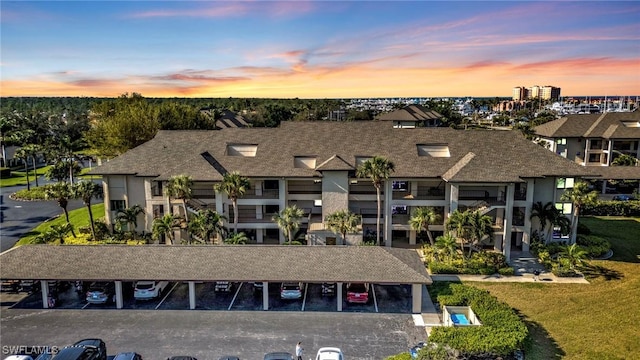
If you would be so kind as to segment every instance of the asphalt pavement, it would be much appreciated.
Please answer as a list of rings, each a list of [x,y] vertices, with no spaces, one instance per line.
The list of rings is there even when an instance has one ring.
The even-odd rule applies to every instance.
[[[56,201],[20,201],[10,199],[10,195],[22,189],[26,188],[26,186],[0,187],[0,251],[5,251],[9,249],[23,236],[41,223],[58,215],[63,214],[63,210],[59,207]],[[71,200],[68,205],[68,210],[72,210],[84,206],[81,200]],[[47,182],[42,176],[39,180],[40,185]],[[31,184],[34,186],[35,182]]]

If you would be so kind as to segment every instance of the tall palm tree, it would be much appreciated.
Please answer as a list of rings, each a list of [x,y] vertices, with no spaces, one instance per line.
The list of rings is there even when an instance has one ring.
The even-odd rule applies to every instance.
[[[43,147],[41,145],[35,144],[28,144],[22,147],[22,148],[26,154],[26,156],[31,157],[32,161],[32,166],[34,174],[35,182],[36,187],[39,187],[36,163],[37,158],[38,154],[42,152]]]
[[[152,225],[152,235],[155,240],[159,239],[164,235],[168,240],[168,244],[172,245],[174,240],[173,233],[174,229],[179,228],[180,224],[181,218],[169,213],[162,216],[164,217],[154,219]]]
[[[552,223],[555,217],[552,211],[556,209],[553,202],[548,202],[543,205],[541,201],[533,203],[530,218],[530,220],[537,218],[539,222],[539,232],[546,234],[546,229],[548,225]]]
[[[128,208],[122,209],[118,211],[115,218],[116,221],[120,226],[121,229],[123,225],[126,225],[128,230],[132,233],[134,241],[136,237],[136,230],[138,222],[138,216],[145,213],[144,208],[138,204],[137,204]]]
[[[272,221],[276,222],[278,226],[287,236],[290,245],[293,239],[294,232],[298,230],[301,222],[301,220],[304,215],[304,211],[295,205],[287,207],[276,214],[272,217]]]
[[[346,239],[347,233],[352,233],[357,231],[358,226],[361,222],[360,216],[355,214],[348,210],[340,210],[330,214],[326,217],[325,222],[328,228],[332,231],[341,234],[343,240],[343,244],[346,244]]]
[[[464,244],[468,236],[468,231],[467,227],[468,221],[468,211],[462,212],[459,210],[455,210],[448,218],[445,226],[448,231],[453,231],[456,237],[460,240],[461,244],[461,249],[464,250]]]
[[[573,205],[573,216],[571,220],[571,224],[570,237],[571,243],[575,243],[576,239],[578,220],[581,208],[585,205],[590,205],[596,202],[598,198],[598,193],[595,191],[589,191],[588,184],[583,181],[576,181],[572,189],[567,189],[561,196],[561,201],[570,201]]]
[[[250,189],[250,182],[248,178],[241,175],[239,172],[234,171],[232,172],[228,172],[224,174],[222,182],[215,185],[214,190],[218,193],[225,193],[230,200],[231,200],[234,211],[234,232],[237,232],[238,218],[237,199],[245,194],[246,190]]]
[[[199,237],[205,242],[209,241],[213,235],[219,236],[224,236],[225,233],[224,222],[226,218],[215,211],[208,209],[201,210],[190,219],[188,225],[189,231]]]
[[[30,189],[30,182],[28,164],[29,153],[27,151],[24,147],[20,147],[22,148],[17,149],[14,155],[15,157],[20,159],[23,160],[25,168],[26,180],[27,184],[27,188],[28,192]]]
[[[636,166],[638,163],[638,159],[630,155],[626,154],[620,154],[619,156],[614,159],[611,163],[611,165],[616,166]]]
[[[381,205],[381,190],[383,182],[388,179],[391,173],[395,171],[395,166],[393,162],[381,156],[374,156],[374,157],[363,162],[356,170],[356,176],[362,178],[369,178],[376,189],[377,203],[376,234],[376,245],[380,245],[380,227]]]
[[[427,232],[427,235],[432,246],[436,245],[435,244],[433,236],[430,230],[429,225],[435,224],[439,221],[440,217],[435,211],[434,207],[419,207],[414,210],[411,218],[409,220],[409,224],[413,230],[419,232],[423,230]]]
[[[187,175],[181,174],[169,178],[166,189],[166,193],[169,198],[180,199],[182,203],[183,207],[185,220],[188,222],[189,218],[186,202],[187,200],[192,198],[192,191],[193,181],[191,177]]]
[[[103,197],[103,190],[102,186],[90,180],[83,180],[72,186],[73,197],[82,199],[83,203],[87,208],[89,216],[92,235],[92,237],[95,241],[96,237],[95,232],[95,227],[94,220],[91,207],[91,202],[93,198],[99,199]]]
[[[472,242],[476,244],[480,243],[485,237],[493,235],[493,220],[490,216],[482,214],[480,210],[470,211],[467,217],[470,237]],[[471,256],[472,248],[470,245],[469,253],[469,257]]]
[[[457,246],[457,238],[450,233],[446,233],[446,234],[442,236],[438,236],[435,240],[435,246],[439,253],[442,253],[446,258],[450,260],[454,258],[456,254]]]
[[[69,220],[69,216],[67,208],[69,200],[73,198],[73,192],[70,184],[65,182],[58,182],[48,186],[45,190],[45,199],[56,200],[58,204],[63,210],[67,224],[71,225]],[[72,228],[71,231],[75,238],[76,236]]]

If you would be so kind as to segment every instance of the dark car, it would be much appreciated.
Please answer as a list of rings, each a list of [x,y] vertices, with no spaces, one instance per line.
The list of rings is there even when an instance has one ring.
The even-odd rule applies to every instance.
[[[55,355],[50,360],[103,360],[107,358],[100,357],[99,349],[93,347],[73,346],[69,346],[62,349]]]
[[[142,356],[140,354],[133,352],[121,352],[123,353],[119,353],[112,359],[115,360],[143,360]]]
[[[240,360],[240,358],[235,356],[224,356],[222,357],[221,357],[217,360]]]
[[[78,341],[71,346],[76,347],[92,348],[97,349],[98,355],[97,359],[103,360],[107,360],[107,351],[105,342],[103,340],[96,338],[89,338]]]
[[[271,352],[273,353],[268,353],[264,355],[264,360],[293,360],[294,356],[290,353],[286,352]]]
[[[89,288],[86,294],[86,301],[92,304],[105,304],[110,302],[114,302],[115,298],[115,287],[113,282],[93,282]]]
[[[0,287],[0,291],[7,292],[18,292],[19,286],[19,280],[2,280]]]
[[[169,360],[198,360],[194,357],[188,356],[173,356],[169,358],[166,359]]]

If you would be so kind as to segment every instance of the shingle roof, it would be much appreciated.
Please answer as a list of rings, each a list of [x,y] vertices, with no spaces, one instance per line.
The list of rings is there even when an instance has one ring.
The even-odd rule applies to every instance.
[[[640,127],[628,127],[623,124],[627,121],[634,122],[640,121],[640,111],[637,110],[633,112],[613,112],[601,114],[581,114],[572,115],[540,125],[534,128],[535,133],[540,136],[553,138],[564,137],[605,138],[610,139],[636,139],[640,138]]]
[[[160,131],[154,139],[94,169],[93,174],[136,174],[140,176],[161,176],[165,178],[179,174],[191,175],[196,180],[216,181],[222,179],[222,174],[211,165],[212,161],[228,171],[238,171],[247,177],[316,177],[321,175],[317,170],[293,167],[293,157],[314,154],[319,165],[335,156],[347,163],[339,168],[356,167],[356,157],[377,155],[386,157],[395,163],[395,171],[390,178],[440,178],[458,163],[467,153],[473,152],[476,156],[447,181],[484,182],[512,182],[527,178],[547,176],[580,176],[587,173],[582,167],[543,148],[525,139],[518,132],[480,130],[466,131],[443,128],[394,129],[388,122],[364,122],[285,122],[278,128],[234,128],[210,131]],[[440,144],[447,143],[451,157],[418,156],[417,144]],[[255,157],[232,156],[227,154],[227,144],[243,144],[258,144]],[[209,162],[203,156],[203,152],[210,155]]]
[[[30,245],[17,247],[1,253],[2,279],[74,280],[111,280],[134,281],[138,280],[201,281],[278,281],[329,282],[415,283],[430,284],[431,280],[421,260],[415,250],[382,247],[360,246],[280,246],[258,245],[223,246],[153,246],[98,245],[72,246]]]
[[[586,166],[588,172],[589,171],[590,175],[585,177],[592,178],[610,179],[612,180],[616,179],[633,180],[640,180],[640,166]]]
[[[245,127],[249,126],[248,121],[242,116],[232,111],[228,110],[224,110],[220,115],[220,119],[217,119],[216,125],[221,128],[230,128]]]
[[[420,121],[441,119],[442,115],[437,112],[433,110],[428,109],[423,106],[419,105],[410,105],[398,110],[387,113],[380,115],[375,119],[385,121]]]
[[[337,155],[333,156],[316,167],[316,170],[320,171],[335,170],[355,170],[355,167]]]

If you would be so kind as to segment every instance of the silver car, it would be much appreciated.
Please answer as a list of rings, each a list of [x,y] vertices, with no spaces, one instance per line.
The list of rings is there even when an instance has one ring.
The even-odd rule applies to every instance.
[[[281,283],[280,295],[281,299],[287,299],[294,300],[302,298],[302,293],[303,285],[300,281],[296,283]]]

